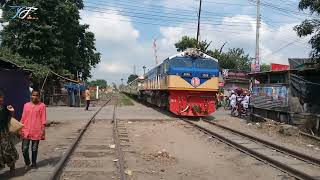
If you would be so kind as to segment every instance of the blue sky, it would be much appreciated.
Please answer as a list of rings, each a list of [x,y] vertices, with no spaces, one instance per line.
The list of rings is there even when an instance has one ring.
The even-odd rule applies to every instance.
[[[146,65],[149,69],[155,66],[154,53],[152,46],[153,39],[157,38],[157,48],[159,61],[176,53],[174,45],[183,35],[196,36],[197,11],[199,0],[85,0],[85,9],[81,12],[82,22],[90,25],[90,30],[96,34],[96,41],[98,50],[102,53],[102,61],[93,71],[93,79],[105,79],[111,82],[119,83],[121,78],[127,79],[127,76],[132,73],[135,65],[137,74],[143,73],[142,65]],[[242,48],[253,57],[255,50],[255,32],[256,8],[254,4],[255,0],[203,0],[203,7],[201,31],[201,40],[213,41],[211,48],[220,48],[223,43],[227,42],[225,49],[234,48]],[[298,0],[262,0],[261,15],[262,19],[261,38],[261,57],[263,63],[287,63],[288,57],[307,57],[310,51],[307,38],[299,39],[291,28],[309,16],[305,13],[297,11]]]

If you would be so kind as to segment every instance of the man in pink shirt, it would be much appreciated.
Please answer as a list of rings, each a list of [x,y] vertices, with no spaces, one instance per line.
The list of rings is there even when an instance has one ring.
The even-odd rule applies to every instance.
[[[33,90],[32,93],[31,98],[31,102],[29,102],[24,105],[22,117],[21,121],[24,125],[24,126],[21,133],[23,139],[22,144],[22,150],[27,170],[30,166],[31,163],[31,168],[37,168],[37,163],[36,165],[37,160],[38,148],[40,140],[44,140],[45,138],[46,113],[46,107],[44,103],[40,102],[40,92],[36,90]],[[29,151],[30,141],[31,145],[32,159],[30,163]]]

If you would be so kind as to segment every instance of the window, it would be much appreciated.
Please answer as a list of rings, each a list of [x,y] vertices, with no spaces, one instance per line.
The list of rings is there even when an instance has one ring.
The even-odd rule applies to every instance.
[[[191,58],[187,57],[176,57],[170,60],[170,66],[174,67],[178,67],[191,68],[193,67],[193,63]]]
[[[218,62],[215,61],[211,59],[203,58],[199,58],[195,60],[195,64],[196,68],[200,68],[213,69],[217,69],[218,67]]]

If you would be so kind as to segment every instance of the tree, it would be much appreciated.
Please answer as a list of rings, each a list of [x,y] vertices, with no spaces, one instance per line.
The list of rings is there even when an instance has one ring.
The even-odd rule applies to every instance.
[[[102,79],[97,79],[97,80],[89,82],[88,84],[91,86],[98,86],[102,88],[104,88],[108,87],[107,81]]]
[[[133,81],[138,78],[138,75],[132,74],[128,77],[128,79],[127,84],[131,83]]]
[[[80,15],[79,10],[83,9],[84,5],[82,0],[22,0],[17,5],[15,0],[8,0],[3,9],[3,19],[9,23],[3,30],[1,33],[3,46],[11,50],[14,54],[16,53],[25,58],[30,59],[26,63],[34,63],[46,66],[57,73],[62,74],[68,72],[72,74],[76,77],[78,72],[84,80],[85,80],[91,76],[90,69],[100,62],[100,53],[96,52],[94,34],[88,31],[89,25],[80,25]],[[16,18],[12,20],[11,19],[15,13],[7,5],[33,6],[38,8],[36,15],[38,19],[36,20],[29,20]]]
[[[250,71],[250,67],[252,59],[252,58],[249,57],[249,54],[245,54],[244,50],[240,48],[232,48],[234,49],[230,49],[226,52],[220,52],[220,51],[216,49],[211,53],[209,53],[209,55],[219,60],[219,64],[221,69],[230,69],[241,70]]]
[[[251,64],[252,58],[248,55],[250,54],[246,54],[242,48],[236,48],[230,49],[226,52],[221,52],[221,50],[216,49],[212,50],[208,49],[211,43],[207,43],[207,41],[202,41],[199,46],[201,51],[219,60],[220,68],[223,69],[232,69],[250,71],[251,69]],[[187,49],[188,48],[193,48],[197,47],[197,42],[195,38],[192,38],[187,36],[183,36],[181,40],[175,44],[177,51],[183,51]]]
[[[270,71],[271,69],[271,65],[269,64],[262,64],[260,68],[262,72],[266,71]]]
[[[312,50],[310,54],[311,57],[317,59],[318,63],[319,62],[320,54],[320,32],[319,30],[320,26],[320,22],[319,18],[315,19],[308,19],[304,21],[299,25],[295,26],[294,29],[297,33],[299,37],[307,36],[309,35],[313,35],[310,41],[308,42],[312,45]],[[300,0],[299,7],[300,10],[309,10],[311,14],[312,15],[316,14],[318,17],[320,14],[320,1],[310,0]]]
[[[207,51],[210,45],[211,45],[211,41],[210,43],[207,43],[207,41],[201,41],[198,46],[197,42],[198,41],[194,38],[186,36],[183,36],[181,40],[175,44],[175,48],[176,47],[178,52],[182,52],[189,48],[199,48],[201,52],[207,53]]]

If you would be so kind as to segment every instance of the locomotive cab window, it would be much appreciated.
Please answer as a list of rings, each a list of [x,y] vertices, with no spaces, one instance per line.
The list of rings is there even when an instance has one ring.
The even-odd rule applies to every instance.
[[[214,69],[217,69],[218,67],[218,62],[214,61],[215,60],[208,59],[198,58],[200,59],[196,59],[195,62],[195,67],[198,68]]]
[[[171,58],[170,65],[170,66],[175,67],[179,67],[192,68],[193,66],[193,62],[191,58],[181,57],[177,57],[172,59]]]

